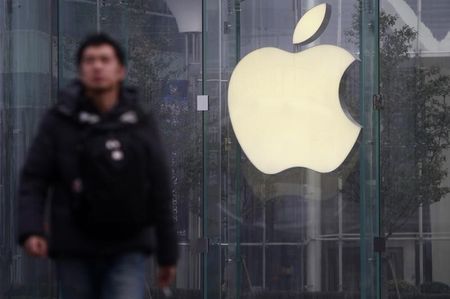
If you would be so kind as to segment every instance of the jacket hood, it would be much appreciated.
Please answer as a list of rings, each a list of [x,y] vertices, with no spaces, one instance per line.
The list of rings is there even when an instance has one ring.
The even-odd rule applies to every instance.
[[[58,99],[56,106],[57,111],[67,116],[71,117],[75,117],[78,113],[80,109],[82,102],[88,100],[84,95],[84,89],[83,85],[79,79],[73,79],[68,85],[59,92]],[[120,91],[119,101],[119,105],[128,109],[137,109],[138,103],[138,93],[136,88],[134,87],[123,84]]]

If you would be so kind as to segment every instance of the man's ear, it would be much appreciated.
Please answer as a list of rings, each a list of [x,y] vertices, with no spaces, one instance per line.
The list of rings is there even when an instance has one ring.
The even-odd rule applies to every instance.
[[[122,81],[125,80],[126,74],[127,74],[127,70],[125,66],[121,66],[121,67],[119,71],[120,73],[120,77]]]

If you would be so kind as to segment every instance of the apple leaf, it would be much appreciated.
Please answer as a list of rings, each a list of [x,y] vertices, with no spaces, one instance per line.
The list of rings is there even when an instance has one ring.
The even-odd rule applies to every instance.
[[[293,43],[296,44],[301,44],[301,45],[309,43],[313,41],[319,37],[327,27],[330,17],[331,11],[331,7],[328,3],[324,3],[316,6],[307,11],[301,18],[297,24],[293,36]]]

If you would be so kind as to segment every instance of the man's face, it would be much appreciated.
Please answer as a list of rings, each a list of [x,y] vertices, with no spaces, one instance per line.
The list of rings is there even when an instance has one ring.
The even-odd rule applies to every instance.
[[[80,79],[87,89],[93,90],[99,92],[109,90],[117,86],[120,82],[124,80],[126,72],[124,67],[117,58],[114,48],[106,43],[105,45],[91,46],[85,48],[79,67],[79,73]]]

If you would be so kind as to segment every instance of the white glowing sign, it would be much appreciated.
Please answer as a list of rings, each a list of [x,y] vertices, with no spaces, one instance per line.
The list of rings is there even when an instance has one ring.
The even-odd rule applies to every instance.
[[[347,116],[340,105],[339,94],[339,85],[344,72],[355,59],[347,50],[333,45],[319,45],[298,53],[291,53],[273,47],[262,48],[252,52],[243,58],[236,67],[230,79],[228,97],[229,112],[234,131],[243,150],[252,163],[261,171],[268,174],[273,174],[292,167],[305,167],[322,173],[333,171],[343,163],[357,140],[361,127]],[[317,38],[326,27],[330,14],[330,5],[321,4],[306,12],[294,30],[293,44],[306,44]]]

